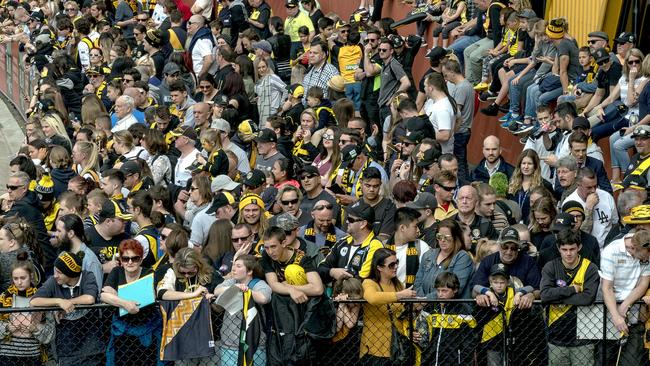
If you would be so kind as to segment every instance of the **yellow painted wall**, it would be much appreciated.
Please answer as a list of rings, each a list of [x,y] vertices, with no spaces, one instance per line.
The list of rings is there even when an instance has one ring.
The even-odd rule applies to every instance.
[[[587,33],[597,30],[602,30],[608,33],[611,41],[615,36],[616,28],[619,16],[622,0],[549,0],[547,3],[547,10],[546,19],[548,20],[559,17],[564,17],[568,20],[569,26],[569,33],[576,38],[580,46],[587,46]]]

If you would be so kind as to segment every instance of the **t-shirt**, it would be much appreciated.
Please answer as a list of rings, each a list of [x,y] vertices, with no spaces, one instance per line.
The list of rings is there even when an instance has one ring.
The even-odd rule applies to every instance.
[[[466,133],[472,126],[475,100],[474,95],[475,93],[472,85],[466,78],[463,81],[456,85],[453,91],[449,92],[456,102],[458,106],[463,106],[460,110],[461,119],[462,121],[456,133]]]
[[[207,205],[198,211],[195,215],[192,221],[191,226],[191,235],[189,241],[192,245],[200,247],[204,246],[207,242],[208,234],[211,226],[216,220],[215,214],[207,214],[207,210],[211,206]]]
[[[271,171],[274,164],[277,160],[284,158],[284,156],[279,152],[277,152],[277,153],[271,156],[267,157],[261,156],[263,155],[258,155],[256,161],[256,169],[262,170],[264,172],[269,172]]]
[[[322,190],[316,197],[310,198],[305,194],[301,203],[300,208],[303,212],[311,212],[314,206],[317,202],[321,200],[325,200],[330,203],[334,206],[333,210],[334,210],[333,216],[334,218],[338,217],[338,213],[340,208],[335,198],[325,190]]]
[[[627,298],[632,291],[636,286],[641,276],[650,276],[650,267],[647,263],[643,264],[636,258],[629,254],[625,247],[625,239],[621,238],[612,242],[601,251],[601,258],[600,275],[602,279],[613,281],[614,293],[617,301],[621,301]]]
[[[541,278],[541,273],[534,259],[528,255],[520,252],[514,262],[507,265],[511,279],[514,277],[518,279],[521,283],[516,285],[515,288],[519,288],[520,285],[527,286],[531,286],[535,289],[539,289],[539,286]],[[502,263],[500,257],[500,253],[496,252],[486,257],[481,261],[477,270],[475,273],[472,284],[485,287],[489,287],[489,277],[490,271],[493,265],[498,263]]]
[[[132,9],[129,4],[125,1],[119,1],[115,13],[115,23],[120,22],[128,20],[133,18],[134,14]],[[125,39],[134,39],[133,31],[134,25],[131,24],[126,26],[121,27],[121,29]],[[138,9],[141,9],[141,5],[138,1]]]
[[[151,317],[159,309],[154,304],[140,309],[140,311],[136,314],[127,314],[119,318],[131,324],[143,324],[150,321]],[[105,285],[112,288],[117,291],[121,285],[127,284],[126,276],[124,267],[118,266],[111,271],[107,277]],[[150,269],[142,268],[139,278],[141,278],[153,272]]]
[[[593,210],[593,225],[590,233],[596,238],[602,250],[606,238],[614,223],[619,223],[619,218],[614,199],[611,194],[598,188],[596,190],[599,201]],[[582,207],[586,207],[586,203],[579,195],[577,190],[576,190],[566,198],[564,202],[572,201],[576,201],[580,203]]]
[[[191,177],[191,172],[185,168],[189,167],[196,159],[196,157],[199,152],[197,149],[193,149],[189,154],[184,157],[179,157],[176,165],[174,174],[175,180],[174,184],[180,187],[185,187],[188,181]]]
[[[193,70],[196,75],[199,75],[203,67],[203,58],[208,55],[212,55],[212,42],[208,39],[203,39],[197,40],[192,49],[192,54],[191,52],[192,60]]]
[[[559,64],[560,57],[564,55],[569,56],[570,61],[568,66],[568,70],[569,80],[571,81],[575,80],[580,73],[581,73],[582,67],[579,63],[579,49],[577,45],[574,40],[564,39],[557,45],[558,56],[556,60]]]
[[[425,112],[429,117],[429,119],[432,124],[437,135],[440,130],[449,130],[452,134],[449,140],[441,144],[442,153],[453,153],[454,140],[453,133],[456,116],[452,105],[448,98],[446,97],[437,101],[429,103],[425,106]]]
[[[381,80],[378,103],[380,107],[386,105],[400,87],[400,79],[406,75],[401,65],[398,61],[393,58],[391,58],[390,62],[381,69]]]
[[[107,240],[99,234],[95,226],[90,227],[86,228],[85,233],[89,248],[96,254],[100,262],[103,264],[113,259],[114,256],[118,253],[117,249],[121,241],[130,238],[125,232],[118,235]]]
[[[281,262],[272,260],[269,255],[265,252],[262,253],[262,267],[265,273],[276,273],[278,282],[282,282],[286,280],[284,273],[287,266],[296,262],[304,269],[305,273],[316,271],[316,265],[311,257],[308,256],[300,250],[295,250],[289,260],[285,262]],[[303,256],[298,261],[297,260],[297,256]]]
[[[238,160],[237,166],[237,170],[242,174],[247,174],[250,170],[250,163],[247,154],[238,146],[233,143],[231,143],[229,147],[223,149],[234,153]]]
[[[315,32],[314,26],[308,14],[304,11],[299,11],[295,17],[286,17],[284,24],[285,34],[290,36],[292,42],[301,42],[298,34],[298,29],[302,26],[306,26],[309,30],[309,32]]]
[[[622,67],[619,63],[613,62],[612,63],[609,70],[599,69],[596,75],[597,88],[604,89],[605,93],[603,96],[603,100],[609,96],[610,92],[610,86],[615,86],[622,75]]]

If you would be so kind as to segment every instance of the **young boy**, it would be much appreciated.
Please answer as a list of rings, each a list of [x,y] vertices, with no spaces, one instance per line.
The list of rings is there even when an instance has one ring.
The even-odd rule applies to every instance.
[[[313,109],[315,113],[318,120],[318,127],[314,130],[319,130],[325,127],[336,124],[334,113],[332,109],[332,105],[328,98],[324,98],[324,94],[323,90],[319,87],[312,87],[308,90],[307,97],[307,103],[309,107]]]
[[[416,330],[420,338],[418,344],[422,349],[420,365],[467,365],[472,364],[473,352],[475,345],[475,333],[473,329],[477,324],[467,304],[459,303],[434,303],[430,313],[423,311],[416,320]],[[442,272],[435,280],[434,285],[440,300],[457,298],[460,285],[459,278],[452,272]]]

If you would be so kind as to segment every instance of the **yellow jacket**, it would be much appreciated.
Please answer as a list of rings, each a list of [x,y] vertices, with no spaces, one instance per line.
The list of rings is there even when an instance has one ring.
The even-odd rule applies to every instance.
[[[363,304],[363,314],[364,318],[360,346],[360,358],[367,354],[378,357],[390,357],[391,336],[392,330],[388,310],[386,305],[390,304],[394,319],[403,311],[403,304],[399,303],[395,303],[397,300],[396,290],[392,285],[384,286],[384,291],[381,290],[378,283],[373,280],[365,279],[362,284],[364,292],[364,298],[368,303]],[[402,329],[401,320],[395,319],[395,323],[398,329]]]

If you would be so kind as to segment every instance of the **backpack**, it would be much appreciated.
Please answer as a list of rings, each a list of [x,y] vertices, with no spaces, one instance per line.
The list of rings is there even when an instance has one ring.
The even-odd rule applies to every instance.
[[[509,225],[513,225],[517,224],[513,213],[509,206],[504,202],[500,200],[496,200],[496,204],[503,212],[506,217],[508,221]]]

